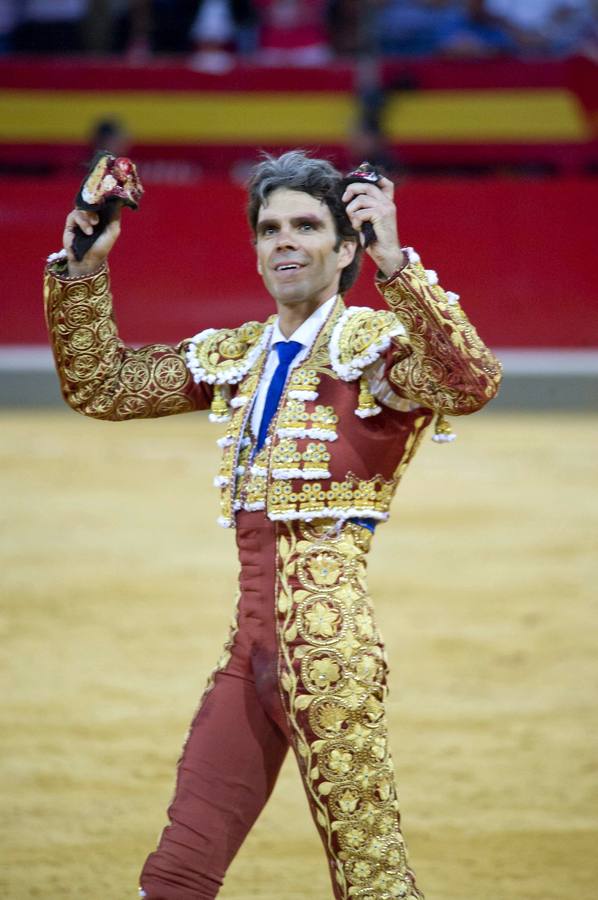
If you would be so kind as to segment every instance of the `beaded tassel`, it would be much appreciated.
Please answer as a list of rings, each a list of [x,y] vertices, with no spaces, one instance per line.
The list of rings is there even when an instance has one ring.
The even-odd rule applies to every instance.
[[[377,405],[375,399],[370,390],[368,380],[366,376],[362,375],[359,382],[359,391],[358,406],[354,413],[359,417],[364,418],[374,416],[381,412],[381,407]]]
[[[229,407],[223,395],[221,386],[215,384],[209,417],[211,422],[225,422],[229,421],[230,417]]]
[[[438,413],[436,418],[435,427],[435,432],[432,438],[433,441],[439,443],[448,443],[454,441],[457,436],[452,430],[451,425],[442,413]]]

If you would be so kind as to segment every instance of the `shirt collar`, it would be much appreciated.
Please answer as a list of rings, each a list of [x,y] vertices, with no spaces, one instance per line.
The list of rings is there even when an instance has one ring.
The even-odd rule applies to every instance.
[[[315,310],[307,320],[305,320],[287,339],[282,333],[279,326],[279,319],[277,318],[274,324],[271,346],[281,341],[286,342],[292,340],[302,344],[305,347],[310,346],[322,324],[327,318],[331,311],[337,296],[336,293]]]

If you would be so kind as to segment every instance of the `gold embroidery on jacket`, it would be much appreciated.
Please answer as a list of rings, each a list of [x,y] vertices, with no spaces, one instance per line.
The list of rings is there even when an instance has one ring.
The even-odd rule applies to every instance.
[[[387,344],[389,335],[393,335],[396,343],[401,343],[407,340],[402,333],[394,334],[397,330],[404,331],[395,314],[392,310],[374,310],[366,307],[362,309],[351,308],[346,312],[338,340],[338,365],[342,371],[351,369],[356,359],[366,359],[372,362],[379,357],[381,351],[378,347]]]
[[[384,648],[374,623],[371,601],[367,594],[365,557],[371,537],[367,529],[349,523],[336,535],[331,520],[315,524],[282,524],[278,538],[277,630],[280,650],[279,675],[281,693],[312,811],[332,862],[340,897],[379,900],[422,898],[409,868],[400,823],[384,710],[386,667]]]
[[[389,285],[381,288],[385,300],[407,330],[411,352],[407,353],[401,348],[401,356],[390,371],[389,378],[404,396],[427,407],[454,415],[465,414],[475,411],[496,394],[501,377],[500,363],[482,342],[457,301],[450,298],[439,285],[429,285],[422,263],[412,263]]]
[[[373,312],[363,310],[364,314],[354,316],[347,324],[341,343],[341,350],[345,349],[348,351],[347,360],[340,361],[349,361],[354,355],[360,355],[374,344],[396,324],[396,317],[389,310],[380,310]]]
[[[336,426],[338,422],[338,417],[335,412],[333,406],[329,406],[317,405],[311,417],[313,427],[325,429],[332,431],[336,431]]]
[[[421,442],[425,429],[429,423],[429,416],[421,416],[414,420],[413,429],[406,440],[402,455],[394,474],[395,488],[397,487],[407,467],[411,461]]]
[[[60,280],[48,269],[45,280],[45,297],[46,315],[62,390],[69,405],[78,411],[96,418],[117,420],[163,416],[190,411],[196,407],[188,395],[192,382],[183,357],[185,345],[174,347],[157,344],[135,350],[124,346],[118,337],[112,313],[112,303],[106,271],[73,283]]]
[[[320,378],[317,372],[314,368],[310,368],[298,367],[292,371],[289,383],[289,395],[292,397],[297,395],[297,399],[317,399],[317,392],[320,382]]]
[[[305,401],[297,399],[289,399],[282,409],[277,422],[279,430],[294,430],[301,431],[307,428],[309,417],[305,407]]]
[[[250,458],[252,441],[249,423],[253,402],[266,357],[266,352],[264,349],[256,362],[255,367],[241,382],[237,396],[247,400],[234,408],[226,433],[220,469],[215,482],[221,489],[221,514],[219,520],[220,524],[230,527],[234,524],[234,515],[241,505],[240,496],[251,469]]]
[[[307,478],[305,479],[328,478],[330,474],[327,469],[331,455],[323,442],[310,442],[303,452],[299,449],[296,440],[289,438],[283,438],[274,447],[271,454],[270,464],[272,469],[272,478],[277,479]]]
[[[331,516],[337,518],[347,518],[360,515],[383,519],[387,518],[389,506],[396,486],[394,481],[388,481],[378,475],[367,481],[359,479],[350,472],[342,482],[332,481],[329,488],[324,488],[320,482],[310,482],[302,485],[300,490],[295,491],[288,481],[275,481],[271,483],[269,491],[268,516],[273,519],[292,518],[298,514],[301,518]]]
[[[271,457],[271,463],[274,468],[298,468],[302,458],[302,453],[298,450],[296,440],[288,439],[283,439],[274,447]]]
[[[250,321],[234,329],[219,329],[211,333],[205,332],[191,343],[189,364],[208,381],[214,380],[220,383],[235,382],[241,379],[235,377],[239,369],[245,369],[244,363],[251,351],[263,336],[266,325],[260,322]]]

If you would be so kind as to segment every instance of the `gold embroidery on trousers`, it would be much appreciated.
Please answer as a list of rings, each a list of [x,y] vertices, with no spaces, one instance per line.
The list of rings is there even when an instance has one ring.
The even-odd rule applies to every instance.
[[[277,628],[279,645],[279,679],[281,696],[312,811],[327,851],[336,883],[336,897],[366,900],[423,900],[408,864],[400,823],[384,706],[386,691],[386,663],[383,645],[374,622],[372,604],[367,592],[365,555],[372,535],[364,527],[346,523],[339,531],[331,520],[320,523],[285,523],[278,526]]]

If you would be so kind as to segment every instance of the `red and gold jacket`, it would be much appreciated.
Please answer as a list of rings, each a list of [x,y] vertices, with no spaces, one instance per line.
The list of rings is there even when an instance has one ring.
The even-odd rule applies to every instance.
[[[235,329],[209,329],[173,347],[159,344],[133,349],[125,346],[117,334],[106,266],[84,278],[67,278],[64,261],[51,261],[45,272],[45,312],[63,395],[69,406],[85,415],[110,420],[157,417],[210,408],[210,419],[228,424],[225,435],[218,440],[223,457],[215,483],[221,490],[221,525],[233,526],[237,509],[264,510],[271,520],[373,518],[388,519],[390,501],[428,423],[437,414],[437,440],[449,439],[443,416],[473,413],[495,396],[500,380],[500,364],[480,339],[460,306],[458,296],[439,287],[435,273],[424,269],[416,252],[407,247],[408,263],[394,276],[378,285],[389,309],[346,308],[340,296],[303,359],[292,369],[265,445],[256,455],[250,424],[251,410],[270,345],[274,316],[265,323],[248,322]]]

